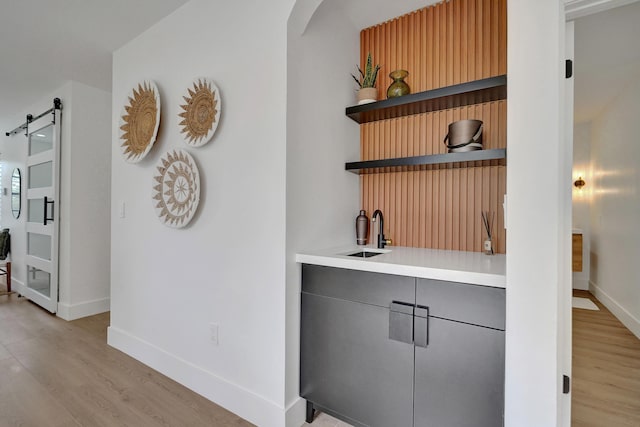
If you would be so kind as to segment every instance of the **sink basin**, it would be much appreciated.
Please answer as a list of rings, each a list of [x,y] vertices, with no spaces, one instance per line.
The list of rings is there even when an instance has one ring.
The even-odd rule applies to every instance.
[[[354,253],[348,254],[348,256],[364,258],[367,258],[379,255],[385,253],[385,252],[365,251],[359,251]]]

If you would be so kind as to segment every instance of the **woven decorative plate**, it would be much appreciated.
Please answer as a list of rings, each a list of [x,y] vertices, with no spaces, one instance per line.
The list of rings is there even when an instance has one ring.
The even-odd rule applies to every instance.
[[[121,114],[119,123],[122,154],[127,162],[132,163],[136,163],[143,159],[148,153],[152,147],[156,139],[160,120],[160,97],[158,89],[153,81],[143,81],[129,93]]]
[[[152,188],[152,199],[156,213],[162,222],[166,225],[173,228],[181,228],[187,225],[193,217],[199,203],[200,193],[200,179],[197,167],[193,158],[185,150],[174,150],[165,153],[156,166],[157,174],[153,177]]]
[[[185,103],[181,107],[184,111],[179,114],[179,126],[184,139],[187,144],[196,147],[204,145],[211,139],[219,124],[221,108],[221,101],[219,89],[212,80],[205,78],[196,78],[192,87],[187,88],[187,96],[183,96]]]

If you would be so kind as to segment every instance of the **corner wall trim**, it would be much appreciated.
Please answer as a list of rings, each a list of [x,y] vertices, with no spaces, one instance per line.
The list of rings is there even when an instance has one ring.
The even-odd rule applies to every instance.
[[[24,296],[25,292],[26,292],[26,288],[25,284],[21,281],[12,277],[12,291],[19,295]]]
[[[75,304],[68,304],[59,302],[58,305],[57,316],[65,320],[69,321],[102,313],[110,311],[110,297],[100,299],[87,301]]]
[[[298,427],[304,424],[305,418],[306,404],[306,400],[302,398],[298,397],[291,403],[287,406],[286,413],[286,427]]]
[[[114,326],[109,326],[107,344],[119,350],[176,381],[188,388],[254,424],[263,427],[281,427],[285,425],[285,408],[278,405],[236,384],[230,382],[210,372]]]
[[[640,339],[640,320],[627,311],[625,308],[592,281],[590,281],[589,291],[606,307],[611,311],[613,315],[624,324],[634,335]]]

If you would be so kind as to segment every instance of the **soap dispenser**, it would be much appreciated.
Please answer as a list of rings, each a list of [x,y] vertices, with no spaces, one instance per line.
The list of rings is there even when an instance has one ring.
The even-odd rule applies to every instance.
[[[360,212],[356,219],[356,235],[357,245],[366,245],[367,241],[369,226],[369,220],[366,214],[366,210],[360,210]]]

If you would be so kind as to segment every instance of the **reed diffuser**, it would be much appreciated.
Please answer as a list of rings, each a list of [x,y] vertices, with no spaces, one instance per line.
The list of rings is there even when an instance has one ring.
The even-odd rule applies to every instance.
[[[495,215],[495,213],[486,212],[482,211],[481,214],[482,219],[487,235],[487,239],[484,240],[483,245],[484,253],[487,255],[493,255],[494,251],[492,243],[492,231]]]

